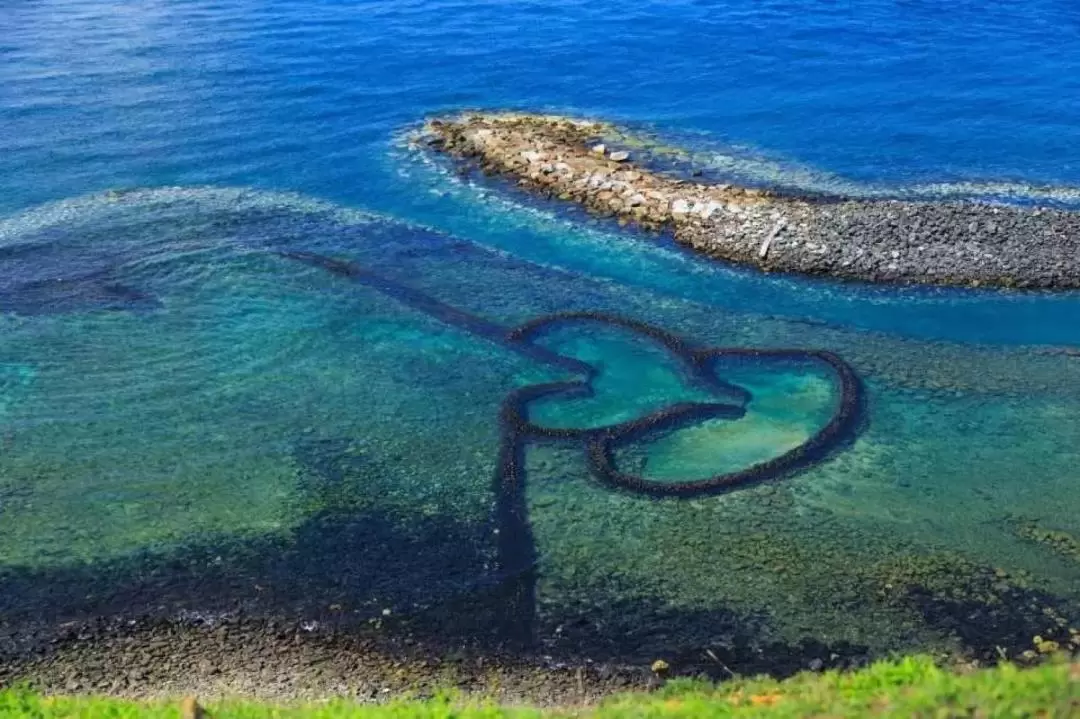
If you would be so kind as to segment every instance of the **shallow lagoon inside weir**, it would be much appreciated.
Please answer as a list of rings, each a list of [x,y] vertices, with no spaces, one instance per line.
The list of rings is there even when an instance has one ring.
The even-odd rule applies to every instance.
[[[50,268],[5,275],[0,456],[0,607],[11,635],[95,617],[253,616],[349,627],[398,616],[414,618],[438,639],[514,646],[526,654],[636,662],[669,655],[690,666],[782,671],[814,659],[842,663],[899,650],[948,650],[987,659],[1028,649],[1034,635],[1065,639],[1080,610],[1080,490],[1075,483],[1080,425],[1080,362],[1057,346],[1029,343],[980,344],[858,328],[724,306],[524,260],[444,233],[294,195],[228,189],[161,189],[90,196],[21,213],[0,225],[0,248],[9,266]],[[952,302],[953,292],[908,301],[909,291],[807,283],[808,291],[883,301],[912,319]],[[1011,295],[955,293],[957,305],[1008,303]],[[31,314],[13,303],[29,290],[37,304]],[[1046,304],[1069,309],[1076,298],[1057,294]],[[744,275],[743,283],[798,282]]]

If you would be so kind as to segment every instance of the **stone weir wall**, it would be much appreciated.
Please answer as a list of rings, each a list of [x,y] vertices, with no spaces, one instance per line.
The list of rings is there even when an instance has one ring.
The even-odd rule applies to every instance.
[[[583,205],[591,211],[656,230],[670,229],[678,242],[711,256],[772,271],[792,272],[880,282],[1055,288],[1080,288],[1080,213],[1048,208],[1023,208],[973,202],[924,202],[803,197],[725,184],[705,184],[652,171],[635,162],[634,151],[611,151],[604,138],[629,139],[630,135],[610,124],[552,116],[513,114],[471,114],[427,121],[417,140],[458,158],[477,163],[483,171],[512,178],[525,189]]]

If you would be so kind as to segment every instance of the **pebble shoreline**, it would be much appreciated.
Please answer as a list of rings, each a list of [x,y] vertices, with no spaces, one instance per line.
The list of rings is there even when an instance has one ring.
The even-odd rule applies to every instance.
[[[653,688],[657,682],[647,666],[636,667],[598,663],[557,663],[485,647],[426,641],[354,627],[312,627],[294,619],[238,616],[207,624],[160,618],[97,620],[67,623],[36,649],[16,649],[0,636],[0,689],[27,683],[45,694],[99,694],[136,698],[170,698],[189,694],[209,698],[240,697],[270,701],[348,697],[363,703],[382,703],[408,695],[426,697],[452,688],[467,696],[509,703],[548,706],[596,702],[612,693]]]
[[[611,150],[612,138],[633,138],[612,124],[556,116],[498,113],[430,119],[416,138],[418,143],[478,165],[486,173],[511,178],[528,191],[584,206],[590,211],[654,230],[670,230],[678,242],[712,257],[765,270],[888,283],[1035,288],[1080,288],[1080,213],[1057,209],[1016,207],[977,202],[928,202],[800,196],[726,184],[707,184],[656,172],[636,162],[636,151]]]

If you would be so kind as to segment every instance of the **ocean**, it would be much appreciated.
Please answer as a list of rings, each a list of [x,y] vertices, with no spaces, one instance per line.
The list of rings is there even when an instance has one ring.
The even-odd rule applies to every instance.
[[[466,110],[522,110],[607,119],[687,149],[702,170],[732,182],[856,196],[1039,204],[1080,210],[1080,14],[1068,3],[1046,0],[1004,5],[924,0],[586,3],[579,0],[187,1],[6,0],[0,3],[0,583],[0,611],[11,623],[154,614],[173,618],[229,612],[346,624],[428,612],[480,595],[499,619],[480,631],[464,620],[439,625],[446,638],[521,641],[525,653],[633,661],[719,651],[739,669],[770,670],[820,658],[856,661],[897,651],[944,651],[983,658],[1030,649],[1033,635],[1062,638],[1080,617],[1080,294],[863,285],[761,273],[694,256],[665,238],[622,228],[458,169],[407,141],[427,117]],[[797,349],[835,353],[859,376],[858,415],[841,443],[782,477],[716,494],[660,499],[605,482],[587,441],[508,435],[503,402],[520,388],[566,379],[569,368],[500,338],[516,324],[562,311],[615,313],[666,330],[701,348]],[[619,469],[661,485],[738,471],[797,449],[828,423],[843,399],[838,380],[820,363],[763,357],[720,362],[712,371],[746,392],[745,412],[618,441],[609,454]],[[597,430],[684,402],[732,401],[695,382],[661,343],[621,326],[568,320],[530,344],[593,367],[592,396],[545,396],[528,405],[530,420],[548,428]],[[289,257],[309,252],[364,268],[364,280]]]

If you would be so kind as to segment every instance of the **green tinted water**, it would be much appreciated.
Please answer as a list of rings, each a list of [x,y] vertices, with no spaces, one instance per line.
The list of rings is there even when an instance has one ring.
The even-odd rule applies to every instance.
[[[381,611],[442,604],[500,580],[491,570],[499,525],[492,512],[502,401],[515,388],[568,376],[488,337],[476,336],[374,289],[268,253],[275,247],[301,247],[358,262],[504,327],[557,310],[616,311],[677,333],[700,347],[826,348],[852,364],[865,385],[866,405],[857,435],[822,461],[788,478],[711,497],[660,501],[603,486],[589,472],[579,443],[531,442],[526,452],[525,499],[537,555],[535,640],[546,649],[629,656],[702,647],[794,646],[804,640],[874,651],[1013,643],[1053,612],[1076,612],[1080,560],[1034,538],[1026,525],[1080,535],[1080,361],[1039,348],[982,346],[928,341],[732,312],[525,263],[419,229],[276,196],[164,191],[111,200],[70,215],[55,209],[18,219],[18,241],[42,246],[74,268],[108,257],[117,278],[156,297],[157,307],[120,310],[67,303],[63,312],[4,315],[0,368],[0,565],[21,583],[2,600],[11,617],[31,610],[33,587],[76,585],[88,573],[102,577],[96,598],[67,594],[45,608],[59,619],[81,611],[103,611],[100,595],[143,586],[131,611],[192,610],[221,603],[199,587],[205,573],[230,578],[229,599],[252,601],[261,611],[307,617],[294,603],[347,605],[362,619]],[[811,363],[724,359],[715,373],[751,393],[743,419],[713,420],[644,438],[617,450],[617,464],[658,482],[694,479],[757,464],[801,444],[829,420],[839,399],[834,377]],[[583,323],[553,331],[542,344],[597,368],[593,397],[544,399],[531,405],[532,420],[547,427],[593,428],[636,418],[679,402],[731,401],[689,381],[678,360],[656,343],[627,332]],[[1007,608],[1005,618],[984,642],[956,630],[963,599]],[[184,590],[175,595],[146,579],[147,566]],[[89,246],[82,225],[97,228]]]

